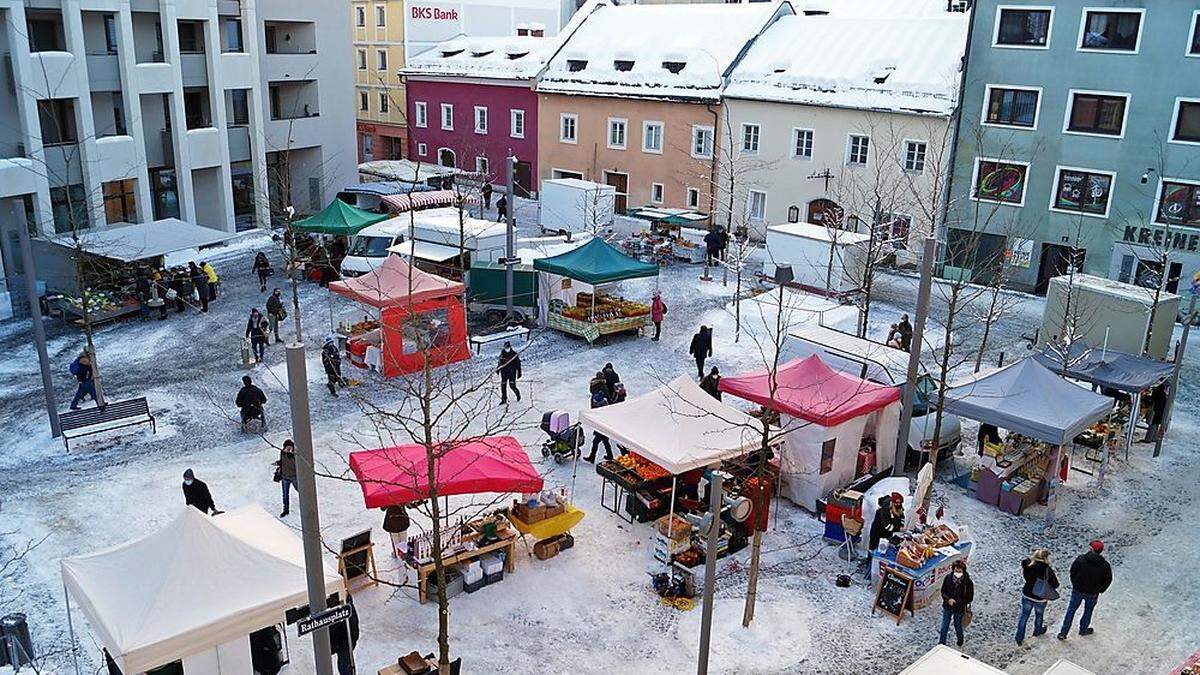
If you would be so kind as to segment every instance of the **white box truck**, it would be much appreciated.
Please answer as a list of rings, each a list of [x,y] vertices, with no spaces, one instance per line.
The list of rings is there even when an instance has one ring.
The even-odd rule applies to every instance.
[[[611,226],[613,222],[616,192],[614,186],[571,178],[543,180],[539,197],[541,226],[543,231],[565,234],[591,232]]]
[[[1174,327],[1181,301],[1180,296],[1164,291],[1159,294],[1155,309],[1155,293],[1153,289],[1086,274],[1056,276],[1049,281],[1041,328],[1038,334],[1039,348],[1058,338],[1071,326],[1075,336],[1093,348],[1114,350],[1132,354],[1141,354],[1148,335],[1150,339],[1147,354],[1152,358],[1165,359],[1169,351]]]
[[[776,266],[791,266],[794,284],[806,290],[834,297],[851,295],[859,291],[862,281],[868,235],[806,223],[788,223],[769,226],[766,230],[766,245],[763,274],[768,279],[774,279]]]

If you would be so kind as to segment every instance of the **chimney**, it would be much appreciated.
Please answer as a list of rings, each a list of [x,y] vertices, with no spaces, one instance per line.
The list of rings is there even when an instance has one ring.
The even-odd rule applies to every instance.
[[[519,23],[516,27],[516,36],[529,36],[530,34],[529,26],[524,23]]]
[[[529,25],[529,35],[533,37],[545,37],[545,28],[544,24],[538,23],[534,23]]]

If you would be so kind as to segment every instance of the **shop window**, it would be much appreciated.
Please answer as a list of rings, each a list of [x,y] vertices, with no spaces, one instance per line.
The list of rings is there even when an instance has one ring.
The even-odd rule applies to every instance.
[[[1162,181],[1160,188],[1155,221],[1159,223],[1172,225],[1200,226],[1200,184],[1185,183],[1173,181]]]
[[[1070,96],[1070,105],[1066,131],[1080,133],[1113,136],[1119,136],[1123,134],[1128,95],[1120,94],[1106,94],[1071,91]]]
[[[1179,99],[1177,104],[1172,134],[1172,140],[1186,142],[1200,142],[1200,100],[1189,100]]]
[[[102,183],[102,189],[106,223],[111,224],[117,223],[132,223],[137,222],[136,204],[136,181],[132,179]]]
[[[1101,11],[1087,11],[1084,18],[1079,45],[1079,49],[1092,50],[1135,52],[1138,48],[1142,17],[1141,11],[1123,11],[1103,10]]]
[[[1028,128],[1036,128],[1037,115],[1040,92],[1035,89],[1020,89],[988,86],[985,115],[984,119],[987,124]]]
[[[1052,13],[1052,9],[1027,9],[1008,7],[998,9],[997,26],[994,44],[998,46],[1045,48],[1048,44]]]
[[[1106,216],[1108,212],[1113,175],[1109,173],[1105,173],[1082,170],[1059,168],[1057,178],[1054,209],[1094,215]]]
[[[833,464],[836,446],[836,439],[830,439],[823,442],[821,450],[821,454],[820,475],[831,473],[833,469]]]
[[[985,159],[977,159],[975,173],[973,197],[980,200],[1019,205],[1023,205],[1028,164]]]

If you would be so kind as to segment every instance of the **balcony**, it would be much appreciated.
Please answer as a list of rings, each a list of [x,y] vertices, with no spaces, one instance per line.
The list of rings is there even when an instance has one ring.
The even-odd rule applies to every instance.
[[[172,65],[165,63],[139,63],[135,66],[137,94],[161,94],[174,92],[174,75]]]
[[[300,82],[269,83],[268,90],[270,105],[271,120],[295,120],[319,117],[319,95],[316,81],[309,80]]]
[[[185,53],[180,56],[181,62],[181,74],[184,87],[206,87],[208,84],[208,75],[206,54],[202,53]]]
[[[319,63],[319,58],[317,54],[270,54],[263,60],[262,73],[265,79],[270,82],[302,81],[312,79],[318,73]]]
[[[251,63],[252,55],[245,53],[221,53],[218,65],[223,86],[227,89],[245,89],[254,88],[255,84]]]
[[[36,191],[38,185],[41,181],[41,174],[40,169],[36,168],[31,160],[24,158],[11,158],[9,159],[0,159],[0,199],[4,199],[31,193]]]
[[[222,157],[220,151],[220,131],[215,128],[209,127],[198,129],[190,129],[186,135],[189,151],[190,164],[192,169],[204,168],[222,165]]]
[[[88,54],[86,58],[87,62],[89,85],[92,92],[107,92],[122,91],[120,67],[118,56],[114,54],[102,53],[104,54]]]
[[[130,135],[120,135],[100,138],[95,143],[97,158],[91,171],[100,173],[92,178],[101,182],[106,182],[128,178],[131,168],[139,164],[133,139]]]
[[[30,72],[34,74],[32,81],[26,84],[26,88],[32,96],[39,99],[56,98],[77,98],[80,94],[78,83],[78,61],[73,53],[56,51],[30,53]]]
[[[251,157],[251,149],[249,128],[245,126],[234,126],[227,129],[230,162],[234,162],[249,161]]]
[[[51,187],[59,187],[71,184],[83,183],[82,164],[79,145],[75,143],[56,144],[44,147],[45,161],[45,173]]]

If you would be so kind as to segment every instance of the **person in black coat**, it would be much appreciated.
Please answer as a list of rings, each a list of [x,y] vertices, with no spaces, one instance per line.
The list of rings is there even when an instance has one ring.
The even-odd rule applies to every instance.
[[[279,332],[279,325],[286,317],[286,311],[283,305],[281,290],[276,287],[266,301],[266,310],[270,332],[273,333],[275,343],[282,343]]]
[[[1003,441],[996,426],[989,423],[980,423],[977,436],[977,444],[978,454],[982,455],[984,450],[985,442],[995,445],[1001,445]]]
[[[953,623],[956,637],[956,644],[961,647],[964,643],[963,618],[973,599],[974,588],[972,580],[966,570],[966,562],[959,560],[952,564],[951,573],[945,577],[941,587],[941,592],[943,604],[943,614],[939,636],[939,644],[946,645],[949,624]]]
[[[485,209],[491,209],[491,201],[493,194],[493,188],[490,182],[485,182],[482,188],[482,194],[485,205]]]
[[[264,292],[268,289],[266,281],[271,272],[271,264],[264,252],[261,251],[256,254],[253,266],[253,270],[259,280],[260,292]]]
[[[216,507],[207,484],[195,477],[192,469],[188,468],[183,474],[182,490],[185,498],[185,504],[194,507],[207,515],[217,515],[221,513]]]
[[[616,392],[617,386],[622,380],[615,370],[613,364],[609,361],[600,372],[604,379],[605,385],[605,393],[610,403],[616,403]]]
[[[236,397],[235,402],[241,413],[241,419],[243,424],[252,419],[263,417],[263,406],[268,400],[260,388],[252,384],[250,376],[243,376],[242,380],[243,384]]]
[[[900,344],[900,348],[905,351],[909,351],[910,349],[913,336],[913,329],[907,314],[903,314],[900,321],[897,325],[898,340]]]
[[[880,497],[877,503],[877,508],[873,517],[868,536],[868,555],[866,561],[866,578],[870,578],[872,570],[871,564],[874,552],[882,540],[889,540],[894,534],[904,529],[905,515],[903,504],[903,496],[897,493]]]
[[[695,360],[698,371],[698,377],[704,378],[704,365],[706,358],[712,356],[712,336],[711,329],[702,325],[692,339],[689,348],[689,353]]]
[[[713,366],[709,374],[704,376],[699,383],[700,388],[718,401],[722,401],[722,394],[719,387],[721,377],[717,367]]]
[[[613,456],[610,439],[605,434],[594,430],[591,446],[591,452],[585,461],[594,463],[600,443],[604,445],[607,459],[612,460]],[[609,401],[602,388],[594,393],[590,404],[593,409],[603,407],[609,405]]]
[[[506,219],[508,208],[508,202],[506,196],[502,195],[497,202],[497,222],[502,222]]]
[[[326,337],[321,354],[322,365],[327,377],[327,388],[334,397],[338,397],[337,387],[346,385],[341,373],[341,358],[336,339],[331,335]]]
[[[339,675],[352,675],[355,671],[352,654],[359,638],[360,631],[358,614],[351,595],[347,595],[347,603],[350,608],[350,616],[348,620],[335,623],[329,627],[329,635],[331,651],[336,657],[337,666]]]
[[[1024,582],[1022,593],[1022,606],[1018,621],[1015,640],[1018,645],[1022,645],[1025,639],[1027,623],[1031,612],[1035,617],[1033,636],[1037,637],[1047,632],[1044,622],[1044,613],[1049,597],[1043,597],[1037,593],[1039,583],[1044,579],[1051,589],[1058,589],[1059,581],[1049,562],[1050,552],[1046,549],[1038,549],[1022,562],[1022,571]]]
[[[253,308],[248,319],[245,331],[245,337],[249,338],[252,350],[255,356],[256,363],[261,363],[264,359],[269,327],[258,308]]]
[[[207,274],[194,262],[190,262],[188,270],[190,282],[201,304],[201,312],[207,313],[210,298],[208,280]]]
[[[516,397],[517,401],[521,401],[521,394],[517,386],[517,380],[522,377],[522,369],[520,357],[509,341],[506,341],[499,356],[497,371],[501,377],[501,404],[507,404],[508,387],[510,388]]]
[[[1079,627],[1079,635],[1084,636],[1091,635],[1095,631],[1090,625],[1093,611],[1100,594],[1106,592],[1112,583],[1112,571],[1108,561],[1103,557],[1104,543],[1098,539],[1090,543],[1090,550],[1075,559],[1070,569],[1070,577],[1072,585],[1072,593],[1058,637],[1061,641],[1066,639],[1077,610],[1081,603],[1084,608]]]

